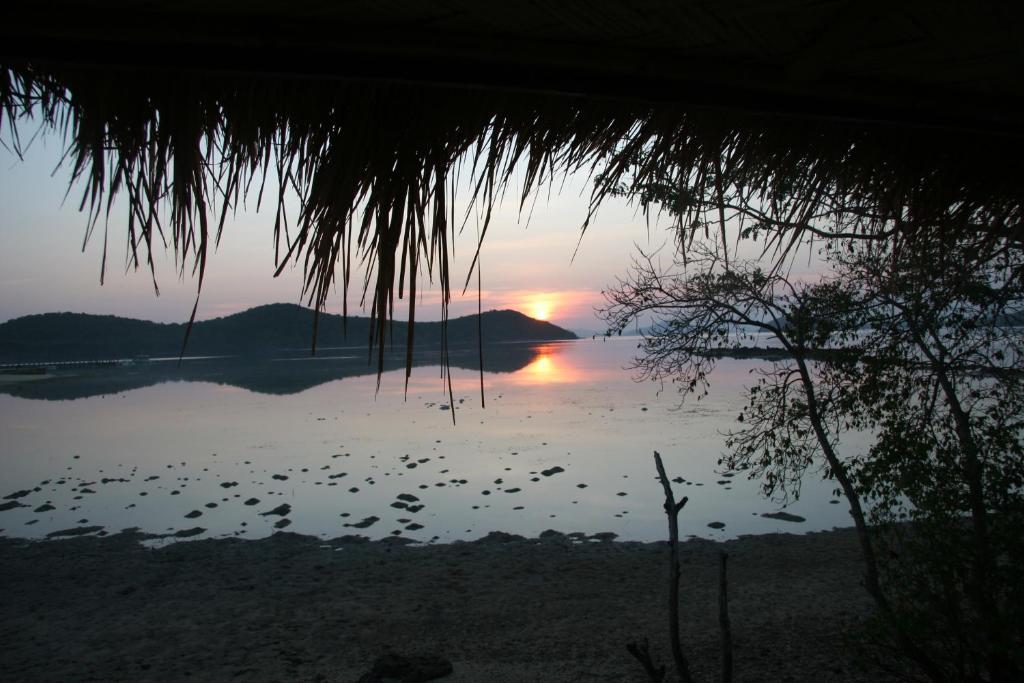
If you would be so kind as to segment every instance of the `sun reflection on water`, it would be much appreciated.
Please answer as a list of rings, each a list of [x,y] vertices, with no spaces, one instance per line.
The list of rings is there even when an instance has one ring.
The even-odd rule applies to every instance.
[[[516,382],[522,384],[544,384],[577,382],[584,379],[585,373],[582,368],[575,366],[567,361],[560,344],[544,344],[535,348],[536,355],[528,365],[515,373],[512,378]]]

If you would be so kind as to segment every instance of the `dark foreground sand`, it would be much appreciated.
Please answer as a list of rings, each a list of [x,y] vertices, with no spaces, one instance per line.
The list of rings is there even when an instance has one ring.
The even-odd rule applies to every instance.
[[[355,681],[384,652],[437,654],[453,661],[454,674],[445,681],[643,681],[645,677],[625,649],[626,642],[647,636],[658,659],[670,662],[666,633],[667,545],[602,542],[574,544],[564,537],[506,542],[498,535],[477,542],[415,548],[387,542],[351,544],[283,533],[257,542],[228,539],[175,543],[153,551],[128,534],[39,542],[0,538],[0,678],[7,681]],[[730,599],[737,681],[876,680],[877,674],[852,666],[845,641],[871,607],[859,582],[861,563],[851,529],[803,536],[765,535],[723,543],[692,541],[683,545],[683,634],[698,680],[718,680],[717,550],[730,552]]]

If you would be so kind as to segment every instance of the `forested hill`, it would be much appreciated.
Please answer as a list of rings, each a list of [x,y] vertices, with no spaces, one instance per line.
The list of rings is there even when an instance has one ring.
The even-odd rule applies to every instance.
[[[172,356],[180,352],[186,324],[165,324],[120,317],[69,313],[49,313],[22,317],[0,324],[0,363]],[[285,352],[308,353],[311,348],[314,316],[312,310],[293,304],[272,304],[254,308],[237,314],[195,323],[186,350],[186,355],[253,354]],[[484,344],[520,341],[542,341],[576,339],[575,334],[550,323],[533,319],[513,310],[484,312],[482,319]],[[358,346],[365,350],[369,336],[369,319],[364,317],[348,317],[346,337],[341,316],[323,313],[319,321],[317,347]],[[477,315],[449,319],[447,332],[450,345],[477,345]],[[416,322],[414,344],[426,346],[441,344],[442,338],[441,322]],[[391,328],[394,347],[404,347],[407,336],[407,323],[395,321]]]

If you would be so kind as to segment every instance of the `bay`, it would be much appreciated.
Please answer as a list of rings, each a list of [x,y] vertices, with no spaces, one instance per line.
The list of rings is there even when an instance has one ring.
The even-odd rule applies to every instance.
[[[450,399],[437,350],[419,350],[406,392],[403,354],[394,354],[380,381],[363,348],[324,349],[317,357],[297,354],[258,359],[220,358],[171,359],[60,373],[55,377],[0,385],[0,467],[6,495],[23,506],[0,512],[2,535],[35,538],[77,526],[102,526],[107,533],[135,527],[154,534],[199,529],[192,538],[216,536],[264,537],[280,529],[329,538],[356,533],[375,538],[397,535],[423,542],[467,541],[497,530],[534,537],[547,529],[588,534],[612,532],[622,540],[654,541],[666,537],[662,492],[654,471],[652,451],[661,452],[678,496],[690,498],[681,516],[681,534],[718,539],[780,531],[800,533],[851,525],[846,504],[835,503],[834,484],[811,472],[805,479],[800,499],[783,509],[804,522],[761,517],[783,507],[761,496],[759,482],[717,471],[725,430],[736,428],[743,387],[765,360],[720,359],[708,397],[683,403],[673,387],[634,381],[627,367],[637,345],[634,337],[491,347],[484,354],[484,407],[475,350],[454,351]]]

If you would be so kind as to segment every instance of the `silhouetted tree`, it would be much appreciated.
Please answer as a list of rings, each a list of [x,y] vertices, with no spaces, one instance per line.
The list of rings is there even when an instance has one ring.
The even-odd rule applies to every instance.
[[[906,244],[893,241],[831,242],[826,255],[835,272],[813,283],[799,283],[750,262],[726,262],[719,248],[705,248],[664,268],[648,255],[637,259],[628,277],[608,292],[604,315],[612,332],[649,317],[656,321],[642,341],[635,367],[644,378],[677,383],[683,394],[704,394],[721,346],[740,346],[768,336],[785,355],[762,368],[739,418],[743,426],[726,435],[727,451],[720,464],[760,479],[765,494],[785,499],[799,495],[800,482],[810,468],[834,480],[849,503],[865,562],[865,583],[889,635],[925,676],[935,680],[1015,680],[1021,669],[1021,597],[1020,542],[1024,476],[1021,437],[1021,341],[1014,325],[1020,320],[1022,256],[1018,249],[991,240]],[[858,452],[843,447],[841,436],[853,430],[869,436],[870,447]]]

